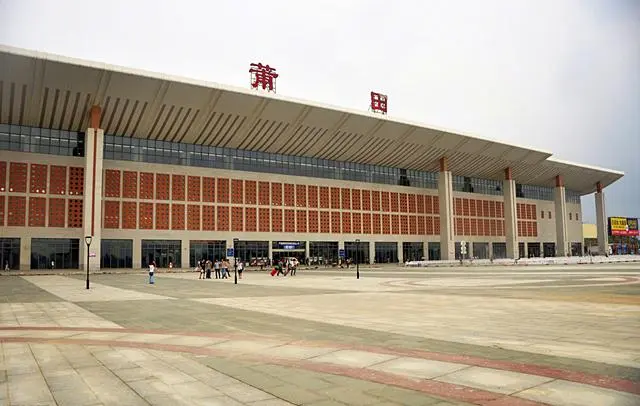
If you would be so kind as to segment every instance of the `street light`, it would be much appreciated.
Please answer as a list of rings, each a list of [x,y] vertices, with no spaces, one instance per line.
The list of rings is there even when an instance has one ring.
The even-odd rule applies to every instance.
[[[356,263],[357,279],[359,279],[359,260],[360,248],[359,250],[360,243],[360,239],[356,239]]]
[[[87,251],[86,272],[86,289],[89,289],[89,269],[90,247],[92,240],[92,236],[85,236],[85,242],[87,247]]]
[[[234,238],[233,240],[234,256],[234,284],[237,284],[238,280],[237,275],[237,250],[236,252],[237,246],[238,238]]]

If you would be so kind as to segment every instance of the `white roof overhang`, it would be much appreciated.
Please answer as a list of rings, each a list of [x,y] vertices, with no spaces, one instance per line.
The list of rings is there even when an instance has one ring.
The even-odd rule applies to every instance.
[[[243,149],[428,171],[438,171],[438,159],[446,155],[449,169],[457,175],[500,180],[504,178],[504,168],[511,167],[518,183],[553,187],[556,175],[562,175],[567,188],[585,194],[593,192],[597,181],[606,186],[624,176],[621,172],[569,163],[550,159],[551,153],[439,129],[363,111],[354,111],[289,98],[278,95],[165,75],[4,46],[0,46],[0,123],[82,131],[88,126],[88,112],[92,105],[99,105],[102,109],[101,126],[107,134],[122,136]]]

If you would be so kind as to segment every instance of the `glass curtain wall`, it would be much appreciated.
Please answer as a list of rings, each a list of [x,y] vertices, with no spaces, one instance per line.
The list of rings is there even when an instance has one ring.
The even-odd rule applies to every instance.
[[[337,241],[333,242],[309,242],[309,249],[310,261],[311,265],[328,265],[337,264],[338,260],[339,249],[339,245]]]
[[[224,259],[226,255],[226,241],[222,240],[192,240],[190,243],[190,254],[189,261],[190,267],[195,267],[198,261],[203,259],[212,261]]]
[[[492,249],[493,259],[503,259],[507,258],[506,243],[500,242],[495,242],[492,244],[493,248]]]
[[[419,261],[423,260],[424,256],[424,244],[421,242],[403,242],[403,259],[405,262],[412,261]]]
[[[101,239],[101,268],[132,268],[133,266],[132,256],[133,252],[133,240],[109,239]]]
[[[20,267],[20,238],[0,238],[0,266],[2,266],[2,270],[5,270],[7,267],[12,270],[18,270]]]
[[[359,264],[370,264],[369,255],[369,242],[362,242],[362,241],[358,243],[356,242],[345,242],[345,251],[346,259],[351,259],[353,265],[357,260]]]
[[[398,251],[397,253],[398,245],[396,242],[375,242],[375,263],[398,263]]]
[[[38,238],[32,238],[31,243],[31,269],[79,269],[79,239]]]
[[[268,259],[269,253],[269,241],[248,241],[240,240],[236,243],[237,257],[241,259],[250,265],[253,266],[257,264],[259,260],[264,260]]]
[[[142,267],[147,268],[152,261],[155,261],[157,266],[160,268],[168,268],[171,262],[174,268],[179,268],[182,266],[181,261],[181,240],[141,240],[142,262]]]

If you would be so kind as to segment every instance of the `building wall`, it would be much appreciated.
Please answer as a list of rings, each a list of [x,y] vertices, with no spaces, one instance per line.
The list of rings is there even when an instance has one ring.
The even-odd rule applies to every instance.
[[[437,190],[411,187],[193,167],[105,160],[103,172],[102,211],[102,239],[133,239],[137,248],[141,239],[222,240],[230,241],[234,238],[249,240],[361,241],[439,242],[439,214]],[[84,158],[0,151],[0,237],[22,237],[21,263],[28,263],[30,237],[61,238],[83,238],[82,218]],[[486,242],[505,242],[503,196],[453,192],[455,241]],[[517,202],[518,242],[556,242],[554,202],[518,198]],[[569,241],[582,242],[581,206],[567,202]],[[183,250],[188,250],[188,244],[183,244]]]

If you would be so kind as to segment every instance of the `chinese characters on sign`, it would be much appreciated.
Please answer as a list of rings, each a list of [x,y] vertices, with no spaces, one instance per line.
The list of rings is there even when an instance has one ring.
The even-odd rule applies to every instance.
[[[379,94],[381,93],[371,92],[371,102],[370,107],[372,111],[383,114],[387,115],[387,95]]]
[[[252,63],[249,71],[251,75],[251,87],[255,89],[261,88],[269,92],[276,92],[275,79],[279,76],[276,72],[276,69],[271,67],[268,65],[264,65],[261,63]]]
[[[275,69],[267,64],[265,66],[261,63],[251,63],[249,72],[250,74],[250,82],[251,88],[265,90],[268,92],[276,92],[276,80],[279,76]],[[387,106],[388,96],[383,94],[371,91],[370,96],[371,96],[370,105],[371,112],[387,115]]]

